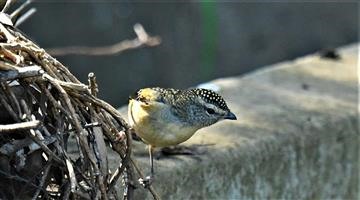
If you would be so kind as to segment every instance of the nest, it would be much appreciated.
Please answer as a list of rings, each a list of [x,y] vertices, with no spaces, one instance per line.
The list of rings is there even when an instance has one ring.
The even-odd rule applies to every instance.
[[[98,90],[94,74],[90,73],[88,85],[81,83],[67,68],[11,25],[4,23],[3,19],[0,24],[0,180],[0,199],[66,199],[70,198],[79,199],[133,199],[136,180],[144,175],[131,157],[131,130],[116,110],[107,103],[97,97]],[[119,167],[112,172],[108,164],[108,151],[115,151],[119,156]],[[152,187],[148,187],[154,198],[158,198]],[[70,150],[70,143],[76,150]],[[116,190],[115,185],[121,188]]]

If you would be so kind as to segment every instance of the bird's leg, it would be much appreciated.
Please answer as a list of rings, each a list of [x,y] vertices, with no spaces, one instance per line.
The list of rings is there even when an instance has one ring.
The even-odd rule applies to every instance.
[[[150,159],[151,171],[151,175],[149,176],[153,177],[154,176],[154,172],[153,159],[153,155],[154,149],[150,144],[149,147],[149,155]]]
[[[146,176],[144,179],[140,178],[139,181],[141,185],[142,185],[146,188],[148,188],[152,183],[154,179],[154,174],[153,159],[153,155],[154,149],[150,144],[149,146],[149,153],[150,163],[151,169],[150,176]]]

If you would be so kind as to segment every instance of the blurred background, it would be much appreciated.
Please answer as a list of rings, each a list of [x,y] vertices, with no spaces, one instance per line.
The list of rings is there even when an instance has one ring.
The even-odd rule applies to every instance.
[[[210,2],[190,1],[173,2],[169,1],[131,1],[121,0],[117,1],[103,0],[73,1],[63,0],[53,1],[49,0],[43,1],[39,0],[32,4],[38,10],[31,18],[19,27],[23,31],[45,49],[72,46],[88,46],[93,47],[110,45],[126,39],[132,39],[136,37],[132,27],[136,23],[141,23],[149,35],[157,35],[161,37],[162,43],[155,47],[130,50],[118,55],[98,56],[71,55],[63,56],[56,56],[59,61],[68,66],[72,73],[86,84],[88,72],[95,72],[100,90],[100,97],[117,107],[126,103],[129,94],[142,87],[154,86],[184,88],[190,87],[216,78],[240,75],[274,63],[292,59],[327,48],[334,48],[351,43],[358,42],[359,16],[359,3],[355,1],[335,2],[317,1],[316,3],[295,1],[266,2],[256,1],[255,3],[238,1],[230,2],[214,1]]]

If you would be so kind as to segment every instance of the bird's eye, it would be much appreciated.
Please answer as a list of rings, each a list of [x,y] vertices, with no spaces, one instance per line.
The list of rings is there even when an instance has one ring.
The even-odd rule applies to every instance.
[[[207,108],[206,111],[208,114],[214,114],[215,112],[213,109],[209,108]]]

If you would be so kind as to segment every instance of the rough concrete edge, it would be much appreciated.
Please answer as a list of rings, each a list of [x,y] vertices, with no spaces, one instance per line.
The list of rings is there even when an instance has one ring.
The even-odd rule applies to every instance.
[[[296,62],[303,59],[307,59],[307,58],[318,54],[313,54],[308,56],[307,56],[297,59],[291,61],[287,61],[279,63],[274,64],[272,65],[266,66],[263,68],[255,71],[249,74],[253,75],[265,73],[267,73],[270,71],[281,69],[285,67],[289,67],[286,65],[289,63]],[[356,46],[358,46],[358,44],[352,44],[347,46],[339,48],[338,51],[341,52],[353,51]],[[360,128],[360,118],[358,121],[358,131]],[[231,77],[225,79],[239,78],[239,76],[235,77]],[[213,81],[223,80],[225,78],[220,78],[222,79],[217,79]],[[243,76],[240,76],[241,78],[249,76],[247,75]],[[359,192],[360,190],[360,185],[358,184]],[[359,51],[357,47],[355,51]],[[358,72],[360,73],[359,68],[358,68]],[[358,136],[358,138],[360,142],[360,138]],[[359,61],[358,63],[358,67],[359,67]],[[360,109],[359,107],[359,111],[360,113]],[[212,80],[211,82],[213,82]],[[359,96],[360,98],[360,95]]]

